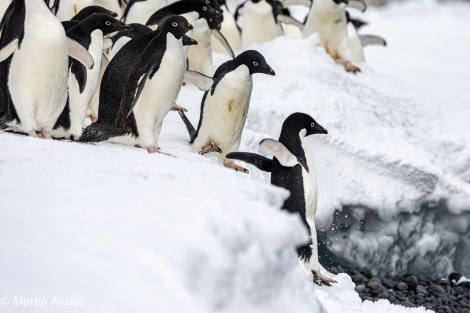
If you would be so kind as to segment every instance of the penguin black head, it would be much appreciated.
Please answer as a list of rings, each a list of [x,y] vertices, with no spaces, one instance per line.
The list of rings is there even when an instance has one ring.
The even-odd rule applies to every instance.
[[[275,74],[274,70],[268,65],[265,59],[258,51],[254,50],[247,50],[236,57],[234,60],[235,61],[240,64],[245,64],[249,69],[250,74],[258,73],[262,73],[274,76]]]
[[[168,32],[173,34],[175,38],[180,39],[184,34],[193,29],[193,27],[187,20],[187,19],[182,16],[177,15],[173,15],[164,19],[160,24],[162,25],[158,27],[162,29],[160,30],[165,33],[169,33]]]
[[[220,16],[211,16],[207,18],[206,18],[209,28],[212,29],[220,30],[221,29],[221,25],[223,21],[223,17],[222,15]]]
[[[296,112],[292,114],[288,117],[287,117],[282,126],[281,133],[286,132],[292,132],[298,134],[304,130],[305,130],[305,136],[316,134],[328,134],[328,131],[314,120],[310,115],[303,113]]]
[[[122,22],[116,19],[107,14],[103,13],[94,13],[86,18],[78,24],[80,28],[85,28],[90,30],[99,29],[103,32],[103,35],[105,35],[118,31],[126,29],[130,29],[131,28]]]
[[[199,14],[200,19],[201,18],[206,18],[206,19],[210,17],[222,16],[222,11],[221,11],[215,7],[211,6],[214,4],[212,4],[213,0],[212,1],[208,0],[202,0],[196,9]],[[214,5],[219,6],[217,3]]]

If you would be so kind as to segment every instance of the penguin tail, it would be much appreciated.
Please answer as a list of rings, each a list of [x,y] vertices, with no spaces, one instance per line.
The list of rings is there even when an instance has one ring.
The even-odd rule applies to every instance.
[[[190,121],[185,114],[183,109],[177,109],[177,111],[186,127],[187,130],[190,137],[190,141],[193,142],[197,132],[196,130]]]
[[[270,172],[272,172],[272,160],[260,155],[254,153],[242,152],[231,152],[226,155],[227,160],[228,159],[233,159],[240,160],[253,165],[257,167],[259,169],[263,171]]]
[[[97,122],[91,124],[83,130],[83,132],[81,136],[78,141],[81,142],[97,142],[106,140],[110,138],[111,136],[112,131],[112,127],[98,120]]]

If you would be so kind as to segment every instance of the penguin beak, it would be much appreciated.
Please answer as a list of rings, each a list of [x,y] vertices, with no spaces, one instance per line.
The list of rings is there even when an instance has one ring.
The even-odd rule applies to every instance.
[[[327,129],[323,128],[322,131],[323,134],[328,134],[328,133]]]
[[[127,30],[133,30],[132,26],[125,24],[124,28]]]
[[[118,18],[118,14],[117,13],[112,11],[108,11],[108,15],[109,15],[116,18],[117,16]]]
[[[192,25],[188,23],[187,25],[187,29],[190,30],[194,29],[193,28],[193,26]]]
[[[267,74],[274,76],[275,76],[275,74],[274,70],[270,67]]]

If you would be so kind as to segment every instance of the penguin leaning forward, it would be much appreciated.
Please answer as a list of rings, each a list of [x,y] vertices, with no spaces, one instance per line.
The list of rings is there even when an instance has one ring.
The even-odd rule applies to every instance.
[[[303,36],[306,37],[317,32],[320,40],[318,45],[324,48],[329,55],[337,62],[342,63],[346,71],[354,73],[360,72],[360,68],[352,64],[351,48],[347,31],[347,22],[345,10],[347,4],[351,5],[354,3],[364,4],[360,1],[350,0],[314,0],[303,29]],[[363,6],[365,11],[365,5]]]
[[[299,213],[310,234],[310,242],[296,248],[298,256],[313,276],[313,283],[329,286],[336,281],[320,273],[320,264],[318,258],[317,236],[315,222],[315,216],[317,205],[317,182],[314,162],[304,144],[304,137],[314,134],[327,134],[328,132],[309,115],[302,113],[292,113],[283,123],[279,140],[265,139],[260,142],[260,146],[274,156],[273,160],[254,153],[242,152],[235,152],[227,154],[226,158],[240,160],[254,165],[261,170],[271,172],[271,184],[282,187],[290,191],[290,195],[283,205],[283,209],[293,213]]]
[[[218,152],[219,160],[227,167],[239,171],[248,172],[244,168],[224,158],[227,153],[238,150],[243,129],[247,116],[253,84],[251,75],[255,73],[261,73],[275,76],[275,72],[267,63],[264,57],[258,52],[254,50],[248,50],[219,66],[213,77],[214,82],[209,90],[205,92],[201,103],[200,118],[196,131],[182,110],[178,111],[189,133],[192,151],[202,154],[213,152]]]
[[[183,47],[184,34],[192,29],[186,18],[179,16],[170,16],[162,21],[157,30],[137,37],[128,42],[113,58],[104,74],[101,88],[98,121],[90,125],[84,130],[80,140],[85,142],[109,140],[118,143],[138,146],[146,149],[151,153],[160,152],[158,145],[158,138],[164,118],[171,108],[181,87],[186,68],[186,58]]]

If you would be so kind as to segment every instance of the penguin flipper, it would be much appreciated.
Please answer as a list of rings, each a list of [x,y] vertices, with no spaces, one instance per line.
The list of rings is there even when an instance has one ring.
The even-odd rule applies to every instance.
[[[185,114],[184,111],[185,110],[177,110],[182,120],[185,125],[190,137],[190,139],[192,142],[197,132],[196,130]]]
[[[75,77],[77,81],[79,88],[80,95],[82,93],[86,85],[87,79],[87,71],[84,65],[79,62],[75,61],[72,61],[72,64],[70,70],[71,72]]]
[[[14,51],[18,48],[19,39],[17,38],[15,38],[9,43],[4,46],[0,51],[0,62],[2,62],[7,59],[10,55],[12,55]]]
[[[386,40],[383,38],[379,36],[373,35],[361,35],[359,36],[361,43],[361,45],[364,47],[368,45],[376,45],[387,46]]]
[[[348,7],[356,9],[363,13],[366,11],[367,7],[366,3],[360,0],[349,0],[348,4],[347,5]]]
[[[278,14],[280,15],[277,15],[277,20],[285,24],[288,24],[296,26],[302,31],[303,31],[304,25],[303,23],[299,21],[294,18],[287,15],[282,14]]]
[[[76,41],[68,37],[67,38],[69,56],[78,61],[84,65],[89,69],[93,68],[94,64],[94,62],[93,58],[89,52],[82,45]]]
[[[277,158],[279,162],[282,166],[289,167],[293,167],[300,163],[299,162],[296,156],[291,152],[280,142],[273,139],[264,139],[258,144],[263,148]]]
[[[270,172],[272,172],[272,160],[260,155],[254,153],[242,152],[231,152],[226,155],[227,160],[228,159],[234,159],[246,162],[255,166],[259,169],[263,171]]]
[[[199,72],[190,70],[187,70],[184,75],[184,81],[190,83],[194,85],[199,89],[203,91],[206,91],[210,89],[213,83],[214,82],[212,77],[207,76]]]
[[[235,56],[233,50],[223,34],[218,30],[216,29],[212,29],[212,33],[219,41],[224,47],[227,51],[229,55],[230,55],[232,59],[236,57]]]
[[[112,126],[99,120],[96,122],[91,124],[83,130],[82,134],[78,141],[81,142],[97,142],[106,140],[110,138],[112,133]]]

